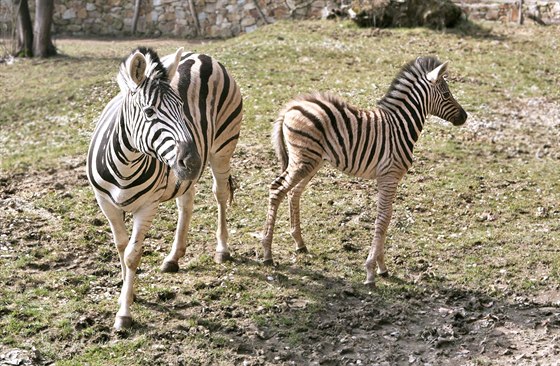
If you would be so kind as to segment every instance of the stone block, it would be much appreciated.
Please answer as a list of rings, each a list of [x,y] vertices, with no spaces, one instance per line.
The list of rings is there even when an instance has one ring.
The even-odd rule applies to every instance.
[[[174,24],[170,23],[161,23],[163,24],[159,24],[158,29],[161,33],[162,34],[170,34],[174,28]]]
[[[256,9],[256,5],[252,2],[250,3],[246,3],[243,7],[243,9],[247,11],[252,9]]]
[[[62,19],[66,20],[70,19],[74,19],[76,17],[76,13],[74,9],[70,8],[63,12]]]
[[[197,16],[199,21],[201,22],[207,19],[208,17],[207,13],[203,12],[199,12]]]
[[[221,28],[215,25],[214,25],[212,26],[211,26],[208,32],[208,35],[213,38],[219,37],[221,33]]]
[[[243,18],[241,22],[241,26],[244,27],[252,26],[252,25],[256,24],[256,22],[255,18],[250,16],[247,16]]]
[[[232,24],[232,26],[230,28],[231,34],[234,36],[239,35],[241,32],[241,28],[239,24]]]
[[[272,11],[273,16],[279,19],[284,19],[289,17],[289,12],[287,8],[283,7],[278,7]]]
[[[86,18],[87,18],[88,14],[87,10],[84,8],[80,8],[77,12],[76,16],[77,16],[78,19],[82,20]]]
[[[244,28],[245,33],[250,33],[256,30],[257,29],[257,25],[254,25],[250,26]]]

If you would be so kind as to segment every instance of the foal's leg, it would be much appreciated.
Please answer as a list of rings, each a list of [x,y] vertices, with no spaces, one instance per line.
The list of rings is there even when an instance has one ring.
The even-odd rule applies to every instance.
[[[296,244],[296,252],[303,253],[307,253],[307,249],[302,238],[300,222],[300,199],[304,189],[320,168],[322,164],[318,164],[315,168],[288,193],[289,206],[291,229],[291,234]]]
[[[141,257],[143,249],[143,243],[146,233],[149,228],[157,210],[157,204],[155,204],[141,209],[133,214],[134,220],[132,235],[124,253],[125,273],[125,277],[119,299],[120,308],[116,315],[114,326],[116,330],[132,325],[132,318],[130,312],[130,306],[133,301],[133,290],[136,273]]]
[[[273,237],[273,232],[279,205],[287,194],[293,188],[301,181],[307,178],[310,173],[315,170],[315,165],[311,166],[311,171],[300,168],[296,170],[290,164],[287,169],[279,176],[275,179],[271,185],[269,195],[269,206],[267,215],[267,219],[264,230],[263,236],[261,243],[264,252],[263,257],[263,263],[270,266],[273,262],[271,249],[271,245]]]
[[[367,275],[365,284],[374,285],[374,267],[377,263],[377,273],[382,276],[387,276],[388,272],[384,260],[384,245],[388,226],[392,216],[392,207],[396,192],[399,179],[378,179],[378,193],[377,216],[375,224],[375,233],[373,243],[366,261],[365,266]]]
[[[124,281],[126,273],[126,268],[124,260],[124,252],[128,243],[129,238],[124,221],[124,211],[118,208],[108,201],[101,197],[96,195],[96,198],[101,209],[104,214],[108,219],[113,236],[114,242],[117,249],[120,261],[121,267],[122,280]]]
[[[191,221],[194,202],[195,186],[193,182],[186,193],[176,199],[176,203],[178,210],[178,221],[174,240],[171,251],[164,261],[161,268],[161,272],[173,273],[178,272],[179,268],[178,261],[185,255],[186,247],[187,235]]]
[[[209,159],[213,177],[213,185],[212,189],[218,206],[218,214],[216,238],[217,240],[216,250],[214,258],[216,263],[221,263],[231,258],[227,244],[228,236],[226,212],[228,201],[233,198],[233,191],[234,187],[231,186],[230,169],[230,156],[225,156],[211,155]]]

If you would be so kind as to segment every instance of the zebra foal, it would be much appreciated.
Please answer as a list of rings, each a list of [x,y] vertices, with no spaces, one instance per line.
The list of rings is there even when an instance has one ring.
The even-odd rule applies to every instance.
[[[162,264],[162,272],[178,272],[178,261],[186,252],[186,238],[191,218],[196,183],[201,176],[206,164],[210,165],[213,177],[213,190],[218,206],[217,242],[215,260],[220,262],[230,257],[227,245],[226,206],[233,193],[230,171],[230,160],[238,140],[242,115],[242,100],[239,88],[221,64],[206,55],[187,53],[181,48],[174,54],[160,59],[155,51],[141,47],[132,52],[121,64],[117,78],[121,91],[105,108],[98,121],[89,148],[87,162],[87,174],[99,205],[109,222],[120,259],[123,283],[114,325],[116,329],[129,326],[132,322],[130,307],[133,301],[133,284],[142,253],[143,241],[157,210],[159,203],[175,198],[179,212],[175,236],[171,251]],[[132,233],[129,238],[124,221],[124,212],[133,213]]]
[[[324,94],[304,95],[288,103],[280,113],[273,127],[272,142],[282,166],[282,172],[270,185],[268,213],[261,243],[264,251],[264,264],[272,264],[271,246],[278,206],[288,194],[291,231],[298,252],[307,252],[301,233],[300,220],[300,197],[307,184],[326,161],[343,172],[354,176],[377,180],[378,188],[377,216],[373,242],[366,261],[366,284],[374,284],[375,264],[379,275],[388,275],[384,259],[384,246],[387,230],[392,214],[392,207],[398,184],[412,164],[413,149],[428,115],[435,115],[457,126],[464,124],[468,115],[452,96],[444,77],[448,63],[442,63],[435,58],[427,57],[413,60],[405,66],[393,81],[387,93],[378,103],[378,108],[370,111],[358,109],[335,96]]]

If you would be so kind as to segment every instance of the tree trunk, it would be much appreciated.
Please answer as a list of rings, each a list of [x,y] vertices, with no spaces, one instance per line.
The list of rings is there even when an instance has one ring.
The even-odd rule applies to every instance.
[[[33,52],[32,48],[33,44],[33,32],[31,20],[29,11],[28,0],[20,0],[18,5],[17,18],[17,49],[15,55],[22,57],[33,57]]]
[[[54,0],[36,0],[36,10],[34,27],[33,48],[33,55],[39,57],[47,57],[56,55],[56,49],[53,44],[51,38],[51,29],[54,6]]]
[[[141,0],[136,0],[135,3],[134,13],[133,17],[132,26],[132,34],[135,35],[136,33],[139,16],[141,5]]]

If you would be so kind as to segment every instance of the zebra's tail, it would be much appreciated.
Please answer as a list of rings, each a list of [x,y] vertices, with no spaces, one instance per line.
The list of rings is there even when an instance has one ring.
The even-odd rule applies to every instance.
[[[232,175],[231,174],[228,178],[228,182],[229,196],[228,202],[230,206],[233,204],[234,200],[234,193],[237,187],[237,183],[235,179],[234,179]]]
[[[285,171],[288,165],[288,155],[287,151],[282,130],[285,114],[285,110],[280,113],[280,114],[274,123],[273,128],[271,139],[278,159],[281,164],[282,171],[281,172]]]

